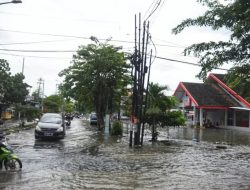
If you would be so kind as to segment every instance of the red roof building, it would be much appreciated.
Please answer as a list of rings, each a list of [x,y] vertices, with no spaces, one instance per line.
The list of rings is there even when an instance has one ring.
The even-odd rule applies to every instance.
[[[209,126],[231,126],[250,127],[250,103],[248,102],[238,94],[225,84],[224,75],[220,74],[210,74],[207,79],[206,83],[196,83],[180,82],[178,86],[175,91],[174,95],[180,103],[179,108],[183,110],[186,116],[188,121],[190,125]]]

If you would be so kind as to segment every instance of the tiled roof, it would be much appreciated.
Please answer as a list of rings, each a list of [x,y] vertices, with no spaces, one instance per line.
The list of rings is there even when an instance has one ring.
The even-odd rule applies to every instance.
[[[197,83],[193,83],[183,82],[183,84],[197,102],[199,106],[222,106],[229,107],[240,106],[233,98],[220,88],[216,85],[210,84]]]

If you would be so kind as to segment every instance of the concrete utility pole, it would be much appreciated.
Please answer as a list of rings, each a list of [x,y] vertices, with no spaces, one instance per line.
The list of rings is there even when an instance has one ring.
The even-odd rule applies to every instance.
[[[44,80],[41,78],[39,78],[38,81],[38,99],[41,98],[41,106],[40,104],[41,107],[42,112],[43,110],[43,105],[44,91]]]
[[[146,100],[145,91],[147,95],[147,90],[143,87],[146,85],[144,84],[148,85],[149,79],[147,59],[147,52],[149,36],[149,25],[148,21],[146,27],[146,21],[143,22],[143,28],[141,28],[141,14],[139,14],[139,19],[138,34],[137,31],[137,18],[135,14],[135,51],[131,60],[133,67],[132,72],[133,84],[132,107],[132,113],[131,122],[133,127],[130,130],[130,139],[129,146],[132,147],[133,142],[133,134],[134,136],[134,146],[138,146],[143,144],[144,124],[142,126],[142,120],[146,112]],[[148,79],[145,84],[146,74],[148,75]]]
[[[24,70],[25,58],[23,57],[22,72],[23,76],[24,74]]]

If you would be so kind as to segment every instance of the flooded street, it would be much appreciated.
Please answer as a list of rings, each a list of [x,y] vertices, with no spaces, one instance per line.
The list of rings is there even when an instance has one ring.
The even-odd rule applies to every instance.
[[[99,133],[96,129],[96,127],[92,127],[78,119],[73,119],[71,128],[67,130],[67,136],[62,141],[34,141],[34,129],[23,131],[17,134],[11,134],[9,137],[9,143],[23,162],[23,169],[19,172],[7,172],[3,169],[0,173],[0,189],[16,189],[20,190],[27,189],[117,189],[230,189],[250,189],[250,133],[220,129],[202,129],[180,128],[161,129],[159,139],[164,141],[152,144],[149,140],[150,136],[148,131],[143,148],[129,148],[128,143],[128,136],[125,128],[123,137],[119,138],[109,137]],[[220,149],[216,148],[219,144],[225,146],[227,149]]]

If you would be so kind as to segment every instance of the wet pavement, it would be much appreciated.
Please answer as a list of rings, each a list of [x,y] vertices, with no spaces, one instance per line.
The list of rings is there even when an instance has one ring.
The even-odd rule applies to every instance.
[[[73,119],[71,128],[67,130],[67,135],[65,139],[58,141],[34,141],[34,129],[26,130],[9,136],[9,143],[23,162],[23,169],[19,172],[6,172],[4,169],[0,171],[0,189],[16,189],[20,190],[39,189],[132,189],[234,189],[250,189],[250,132],[244,132],[221,129],[204,129],[178,128],[160,129],[160,134],[159,139],[162,142],[154,143],[149,142],[150,137],[150,133],[146,131],[145,142],[143,148],[128,148],[128,137],[125,130],[123,138],[111,137],[98,132],[94,126],[90,126],[79,119]],[[226,149],[217,148],[219,144]]]

